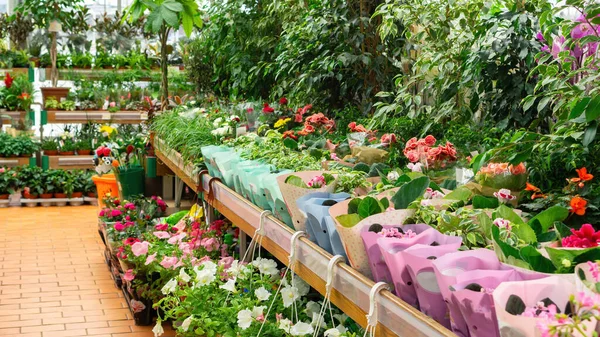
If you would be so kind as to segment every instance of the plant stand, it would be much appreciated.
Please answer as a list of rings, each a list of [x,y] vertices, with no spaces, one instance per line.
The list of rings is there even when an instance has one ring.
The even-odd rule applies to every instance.
[[[152,308],[153,303],[151,300],[144,298],[138,298],[134,292],[130,291],[129,282],[124,282],[121,289],[126,300],[128,304],[129,309],[134,319],[136,326],[148,326],[153,324],[153,319],[157,311]],[[132,301],[137,301],[143,303],[145,307],[143,310],[136,312],[132,306]]]
[[[39,199],[27,199],[23,198],[22,200],[21,198],[21,203],[28,207],[36,207],[40,201]]]
[[[7,208],[9,206],[9,202],[11,202],[7,199],[5,200],[0,200],[0,208]]]
[[[84,198],[82,197],[80,198],[72,198],[68,199],[69,201],[70,206],[79,206],[83,205],[84,201]]]

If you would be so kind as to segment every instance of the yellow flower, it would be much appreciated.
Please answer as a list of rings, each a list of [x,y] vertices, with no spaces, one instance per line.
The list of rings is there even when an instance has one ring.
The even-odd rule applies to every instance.
[[[103,133],[107,134],[109,136],[114,133],[116,133],[116,129],[108,125],[105,125],[100,128],[100,132]]]
[[[277,121],[274,125],[274,129],[275,127],[276,129],[284,127],[287,123],[291,121],[291,118],[284,118],[286,119],[281,119]]]

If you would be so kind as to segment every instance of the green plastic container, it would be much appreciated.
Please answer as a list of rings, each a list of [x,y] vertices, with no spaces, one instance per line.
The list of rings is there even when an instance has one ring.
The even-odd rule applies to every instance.
[[[133,166],[125,169],[121,169],[119,173],[116,176],[118,184],[119,190],[119,195],[121,200],[127,200],[133,196],[142,195],[144,194],[145,180],[144,169],[140,166]]]

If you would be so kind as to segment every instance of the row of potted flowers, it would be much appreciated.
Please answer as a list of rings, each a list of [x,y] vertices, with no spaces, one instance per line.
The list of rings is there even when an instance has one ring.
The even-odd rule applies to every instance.
[[[138,324],[151,324],[149,310],[154,310],[157,318],[153,332],[158,336],[164,332],[163,324],[169,320],[180,336],[213,335],[256,336],[259,332],[275,336],[307,336],[320,330],[320,336],[355,336],[360,330],[338,309],[324,313],[319,298],[303,280],[283,271],[278,262],[261,256],[264,252],[248,263],[240,259],[237,249],[239,230],[226,220],[215,220],[206,223],[202,208],[196,206],[190,211],[176,213],[166,218],[156,218],[164,213],[164,204],[159,197],[123,202],[109,198],[104,200],[106,207],[100,211],[100,230],[105,232],[107,247],[119,262],[123,288]]]

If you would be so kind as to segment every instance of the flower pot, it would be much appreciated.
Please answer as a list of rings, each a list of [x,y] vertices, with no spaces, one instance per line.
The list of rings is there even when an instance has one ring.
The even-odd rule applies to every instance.
[[[54,196],[53,195],[52,193],[42,193],[41,195],[40,193],[40,198],[43,199],[50,199]]]
[[[0,194],[0,200],[8,200],[9,196],[9,194]]]
[[[87,195],[87,197],[92,198],[96,198],[96,196],[97,198],[96,193],[92,192],[88,192]]]
[[[72,156],[76,153],[73,151],[59,151],[59,155],[64,156]]]
[[[60,102],[62,97],[63,98],[67,98],[70,89],[66,87],[43,87],[41,88],[43,99],[43,103],[45,107],[47,97],[53,97]]]
[[[56,198],[63,199],[67,198],[67,194],[63,193],[55,193],[54,196]]]
[[[140,167],[132,167],[125,169],[121,170],[116,177],[117,179],[119,190],[119,195],[121,200],[126,200],[133,196],[144,194],[145,180],[143,167],[139,166]]]
[[[26,192],[24,192],[23,195],[25,199],[38,199],[38,194],[34,193],[33,194]]]
[[[85,150],[81,149],[82,150],[77,150],[77,154],[80,155],[90,155],[92,154],[92,150],[90,149]]]
[[[83,193],[81,192],[73,192],[71,196],[71,198],[81,198],[83,195]]]
[[[43,150],[44,154],[44,155],[49,156],[54,156],[58,155],[58,150]]]

